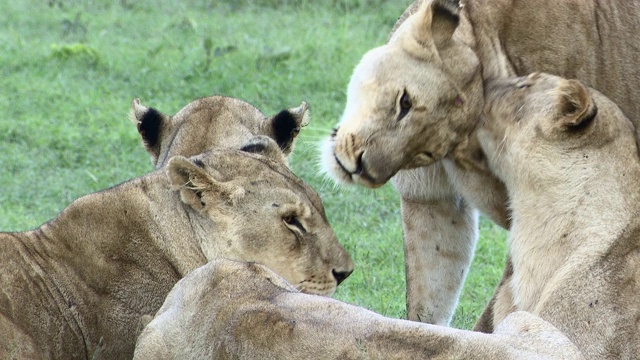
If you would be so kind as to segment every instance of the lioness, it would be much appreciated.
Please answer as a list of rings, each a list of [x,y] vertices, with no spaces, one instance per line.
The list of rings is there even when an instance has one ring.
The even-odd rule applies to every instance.
[[[386,318],[368,310],[328,298],[302,294],[278,275],[262,265],[217,259],[191,272],[172,289],[156,317],[144,330],[137,341],[134,360],[176,359],[427,359],[577,359],[581,357],[575,346],[558,330],[538,317],[525,312],[513,313],[498,326],[495,334],[483,334],[402,320]]]
[[[439,324],[449,323],[471,260],[477,237],[477,208],[503,227],[509,226],[505,191],[502,184],[485,171],[467,171],[471,162],[485,163],[469,133],[475,128],[483,106],[483,81],[543,71],[581,80],[606,94],[632,119],[640,119],[640,67],[636,65],[640,52],[640,2],[634,0],[603,3],[599,1],[513,0],[425,0],[414,2],[402,16],[386,44],[367,52],[355,69],[348,87],[346,106],[340,123],[324,146],[322,158],[326,171],[339,181],[375,187],[391,179],[401,196],[406,263],[408,318]]]
[[[251,139],[241,150],[216,150],[187,159],[180,156],[173,157],[165,168],[106,190],[82,197],[72,203],[55,218],[37,229],[22,233],[0,233],[0,285],[3,290],[0,296],[0,359],[128,359],[132,356],[141,316],[156,312],[175,283],[187,273],[212,259],[221,257],[262,263],[276,271],[302,291],[330,296],[337,286],[353,269],[352,260],[339,243],[328,223],[319,196],[290,171],[278,146],[271,138],[260,136]]]
[[[506,184],[513,218],[508,242],[514,271],[509,286],[512,296],[498,297],[495,308],[532,311],[552,323],[567,335],[582,351],[586,357],[596,359],[636,359],[640,353],[640,207],[640,152],[637,133],[633,124],[614,103],[600,93],[576,81],[538,73],[526,77],[492,82],[487,87],[484,125],[478,130],[478,138],[489,160],[490,169]],[[507,314],[495,311],[495,323]]]
[[[269,118],[254,106],[242,100],[225,96],[216,95],[193,100],[173,116],[167,115],[153,108],[142,105],[137,98],[133,100],[130,114],[131,120],[135,123],[143,141],[145,148],[149,153],[153,164],[158,168],[163,167],[171,157],[177,155],[188,157],[199,154],[213,148],[238,148],[255,135],[265,135],[271,137],[287,156],[291,153],[295,139],[301,128],[309,123],[308,105],[304,102],[298,107],[283,110]]]

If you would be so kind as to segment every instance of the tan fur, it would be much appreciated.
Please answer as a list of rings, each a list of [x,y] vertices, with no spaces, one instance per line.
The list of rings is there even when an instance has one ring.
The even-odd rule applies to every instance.
[[[640,52],[640,4],[636,1],[599,2],[595,1],[517,0],[419,0],[408,8],[397,23],[387,43],[366,53],[355,69],[348,87],[347,100],[340,124],[324,145],[322,159],[325,170],[338,181],[376,187],[392,179],[402,198],[407,275],[408,318],[445,325],[449,323],[473,253],[477,236],[477,209],[502,226],[509,227],[504,186],[485,169],[486,160],[469,134],[476,128],[484,101],[482,85],[485,80],[544,71],[582,80],[598,89],[615,101],[633,119],[640,119],[640,67],[636,65]],[[405,90],[409,101],[401,101]]]
[[[0,233],[0,288],[0,359],[130,359],[145,315],[156,312],[175,283],[187,273],[213,259],[221,257],[263,263],[276,271],[302,291],[325,295],[332,295],[339,280],[345,278],[353,269],[352,260],[339,243],[328,223],[319,196],[291,172],[284,162],[283,155],[273,140],[263,136],[252,139],[245,149],[254,153],[237,150],[216,150],[191,158],[173,157],[165,168],[106,190],[82,197],[72,203],[55,218],[37,229],[22,233]]]
[[[154,320],[147,326],[137,341],[134,360],[177,359],[470,359],[578,359],[582,358],[574,346],[554,327],[537,317],[525,312],[513,313],[498,326],[495,334],[485,334],[447,328],[384,317],[365,309],[327,298],[299,293],[281,277],[262,265],[221,260],[210,263],[192,272],[173,288]]]
[[[287,155],[293,150],[294,141],[301,128],[309,123],[308,105],[304,102],[298,107],[283,110],[269,118],[252,105],[239,99],[218,95],[195,100],[188,104],[172,117],[152,108],[142,105],[139,99],[133,99],[130,119],[136,124],[146,149],[150,153],[152,162],[158,168],[164,166],[172,156],[179,155],[187,157],[199,154],[214,148],[237,148],[243,145],[253,136],[264,135],[271,137]]]
[[[513,219],[509,240],[510,253],[513,263],[513,274],[508,284],[513,296],[500,299],[507,307],[511,303],[515,310],[531,311],[557,326],[582,350],[586,357],[596,359],[636,359],[640,351],[640,197],[640,154],[637,143],[638,135],[632,123],[612,101],[578,81],[536,73],[526,77],[493,82],[488,85],[485,123],[478,135],[492,169],[504,182],[508,190]],[[494,322],[499,322],[501,314],[495,314]]]

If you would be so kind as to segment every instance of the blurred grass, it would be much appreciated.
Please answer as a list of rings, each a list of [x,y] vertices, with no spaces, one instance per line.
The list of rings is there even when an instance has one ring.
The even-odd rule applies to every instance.
[[[356,262],[356,271],[339,289],[335,297],[392,317],[405,317],[405,289],[401,223],[398,196],[390,185],[375,191],[358,188],[339,188],[318,173],[317,144],[338,120],[345,101],[345,88],[352,70],[365,51],[384,42],[391,27],[410,1],[352,0],[288,1],[284,0],[232,1],[197,0],[177,1],[31,0],[0,3],[0,89],[0,230],[15,231],[35,227],[53,217],[75,198],[141,175],[153,169],[127,116],[132,98],[140,97],[143,103],[172,115],[193,99],[214,94],[222,94],[247,100],[269,115],[306,100],[312,107],[312,123],[301,132],[291,166],[322,195],[330,221],[338,236]],[[499,281],[504,261],[505,233],[483,219],[481,241],[453,323],[454,327],[470,328]]]

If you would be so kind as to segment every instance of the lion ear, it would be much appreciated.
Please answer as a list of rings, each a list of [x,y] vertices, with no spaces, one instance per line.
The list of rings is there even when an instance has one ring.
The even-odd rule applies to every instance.
[[[171,118],[155,109],[147,107],[141,104],[139,98],[133,99],[130,114],[131,121],[136,124],[146,150],[150,153],[154,165],[157,165],[157,161],[160,154],[161,140],[163,133],[167,132],[169,127]]]
[[[290,154],[293,148],[293,144],[302,127],[306,126],[309,121],[309,114],[307,102],[302,102],[300,106],[283,110],[266,120],[263,126],[264,133],[274,139],[280,148],[286,155]]]
[[[207,172],[204,167],[204,163],[198,159],[190,159],[180,156],[174,156],[169,161],[167,168],[167,172],[172,188],[180,192],[181,200],[188,205],[201,212],[207,205],[203,196],[203,193],[212,191],[220,195],[224,198],[228,198],[232,193],[226,184],[217,180],[213,177],[211,172]]]
[[[416,18],[413,27],[413,35],[416,41],[423,46],[427,46],[433,42],[436,48],[440,48],[450,41],[460,21],[460,13],[461,5],[459,0],[434,0],[430,2],[426,1],[416,14]]]
[[[271,158],[271,159],[282,163],[287,164],[286,154],[283,151],[273,139],[267,136],[259,135],[252,138],[242,146],[240,150],[245,152],[254,153]]]
[[[591,96],[588,88],[578,80],[565,80],[559,87],[559,94],[558,106],[559,114],[558,116],[560,123],[565,129],[574,131],[582,129],[589,125],[595,118],[597,114],[597,107]]]

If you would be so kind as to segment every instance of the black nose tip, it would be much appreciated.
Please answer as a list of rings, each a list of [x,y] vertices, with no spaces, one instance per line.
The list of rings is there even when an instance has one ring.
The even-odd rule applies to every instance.
[[[340,271],[332,270],[332,273],[337,282],[338,286],[339,285],[353,272],[351,271]]]

